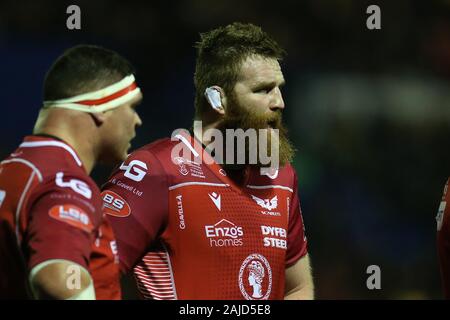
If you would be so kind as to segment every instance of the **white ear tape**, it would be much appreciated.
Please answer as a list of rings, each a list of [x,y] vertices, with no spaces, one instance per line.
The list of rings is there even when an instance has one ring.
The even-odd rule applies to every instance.
[[[217,109],[222,108],[220,93],[218,90],[212,87],[208,87],[205,91],[205,96],[210,104],[214,109]]]

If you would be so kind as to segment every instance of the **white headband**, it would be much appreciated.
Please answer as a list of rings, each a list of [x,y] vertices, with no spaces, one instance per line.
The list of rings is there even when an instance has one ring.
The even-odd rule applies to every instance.
[[[140,88],[136,85],[134,75],[129,75],[120,81],[97,91],[82,94],[69,98],[43,102],[44,107],[53,108],[62,108],[76,110],[91,113],[101,112],[115,108],[133,99],[140,92]]]

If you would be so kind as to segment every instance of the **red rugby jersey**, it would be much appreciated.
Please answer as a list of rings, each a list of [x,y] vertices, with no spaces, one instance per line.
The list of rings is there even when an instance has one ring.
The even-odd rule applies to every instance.
[[[134,270],[138,287],[145,298],[154,299],[283,299],[285,286],[285,268],[290,266],[307,253],[307,245],[297,192],[297,179],[294,169],[289,165],[270,175],[261,175],[258,169],[248,170],[248,175],[242,186],[236,185],[202,148],[192,137],[184,135],[177,142],[167,139],[159,140],[136,151],[115,171],[103,189],[104,211],[111,222],[117,239],[122,273]],[[203,162],[194,161],[170,155],[175,145],[186,147],[194,159],[203,156]]]
[[[67,144],[56,139],[39,136],[29,136],[9,157],[0,163],[0,299],[24,299],[31,298],[28,281],[28,274],[32,268],[42,262],[53,259],[63,259],[72,261],[86,268],[93,278],[97,299],[120,299],[120,290],[118,260],[112,250],[116,250],[112,229],[107,220],[102,217],[100,191],[94,182],[87,174],[76,152]]]

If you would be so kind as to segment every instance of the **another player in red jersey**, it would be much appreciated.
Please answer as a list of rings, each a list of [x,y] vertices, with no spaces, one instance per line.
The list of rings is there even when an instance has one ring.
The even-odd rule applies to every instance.
[[[52,66],[46,76],[44,87],[44,105],[40,112],[32,135],[26,137],[16,150],[0,164],[0,299],[7,299],[121,299],[116,242],[110,224],[103,217],[100,190],[88,175],[98,161],[119,162],[125,159],[137,126],[142,123],[134,108],[143,97],[134,80],[133,69],[130,63],[113,51],[94,46],[77,46],[65,52]]]
[[[194,124],[193,132],[181,131],[168,138],[154,142],[132,153],[111,177],[103,189],[104,209],[113,226],[118,242],[121,271],[125,273],[133,271],[142,295],[150,299],[313,299],[313,285],[299,201],[296,174],[290,163],[293,156],[293,148],[287,138],[281,120],[284,104],[280,89],[285,82],[279,64],[283,51],[273,39],[255,25],[235,23],[203,34],[198,46],[198,54],[195,78],[196,92],[196,120],[202,121],[203,130]],[[234,163],[235,156],[221,163],[218,150],[208,150],[214,135],[224,135],[228,129],[259,129],[269,131],[280,130],[278,140],[270,139],[270,144],[279,147],[279,164],[271,163],[271,169],[264,170],[262,158],[254,162]],[[246,144],[242,150],[226,146],[223,156],[242,151],[249,156],[256,151]]]
[[[445,185],[443,195],[438,209],[438,213],[436,218],[437,222],[437,246],[440,265],[441,276],[442,282],[442,286],[444,291],[444,295],[446,299],[450,299],[450,204],[449,206],[450,198],[450,194],[448,191],[449,179]]]

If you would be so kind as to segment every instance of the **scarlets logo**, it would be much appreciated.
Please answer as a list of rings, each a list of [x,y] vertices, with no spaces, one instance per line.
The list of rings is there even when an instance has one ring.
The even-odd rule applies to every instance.
[[[90,220],[88,215],[80,208],[74,205],[70,204],[66,204],[62,205],[57,205],[52,207],[49,211],[49,216],[55,219],[90,233],[93,229],[93,226]]]
[[[253,195],[251,195],[253,199],[259,205],[263,208],[267,209],[268,210],[276,209],[278,204],[278,200],[277,196],[275,196],[271,199],[262,199],[257,197]]]

